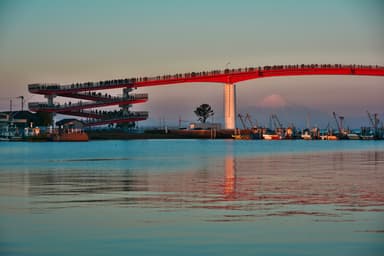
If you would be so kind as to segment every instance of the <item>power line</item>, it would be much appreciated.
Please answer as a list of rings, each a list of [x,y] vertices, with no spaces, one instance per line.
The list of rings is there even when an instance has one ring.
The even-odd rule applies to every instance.
[[[22,112],[24,109],[25,102],[33,97],[35,95],[33,95],[26,100],[25,101],[25,97],[21,95],[21,96],[2,97],[0,97],[0,102],[2,101],[3,102],[7,101],[7,103],[0,103],[1,109],[2,108],[7,109],[7,110],[12,112],[13,111],[13,107],[14,99],[21,99],[21,110]],[[20,110],[16,110],[19,111],[21,111]]]
[[[9,101],[11,99],[16,99],[22,96],[11,96],[9,97],[0,97],[0,100],[5,100]]]

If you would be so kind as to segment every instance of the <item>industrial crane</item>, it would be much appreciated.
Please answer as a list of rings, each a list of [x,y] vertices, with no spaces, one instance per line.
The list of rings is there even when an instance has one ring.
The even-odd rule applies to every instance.
[[[248,127],[247,127],[243,118],[243,115],[239,113],[238,116],[242,124],[244,130],[248,130]]]
[[[271,116],[274,123],[276,129],[281,129],[282,131],[283,127],[282,124],[279,119],[277,115],[278,114],[272,114],[272,116]]]
[[[339,119],[338,121],[337,115],[334,111],[333,113],[333,116],[337,125],[337,127],[340,134],[341,132],[341,125],[339,123]]]
[[[251,128],[257,128],[258,127],[258,123],[256,120],[256,126],[254,125],[251,119],[251,117],[249,113],[247,113],[245,117],[245,120],[248,120],[249,124],[250,124]]]
[[[261,139],[262,137],[262,129],[259,129],[259,126],[257,120],[256,123],[256,127],[253,123],[251,119],[251,117],[249,113],[247,113],[245,117],[245,120],[248,121],[251,127],[250,133],[250,137],[253,139]]]
[[[376,132],[377,129],[379,124],[378,114],[376,113],[372,116],[367,110],[367,113],[373,128],[374,128],[375,132]]]
[[[240,129],[235,129],[235,134],[231,136],[235,139],[246,140],[247,140],[251,139],[250,130],[246,125],[245,121],[244,120],[243,115],[239,114],[238,115],[238,116],[242,124],[243,128],[243,132],[247,133],[243,135],[242,135],[240,131]]]
[[[343,127],[344,116],[336,116],[338,115],[334,112],[333,111],[333,116],[337,125],[339,133],[339,138],[341,139],[346,138],[346,134]]]
[[[376,113],[374,113],[373,116],[367,111],[368,116],[374,130],[374,138],[376,138],[376,139],[382,136],[382,135],[380,136],[379,128],[379,124],[380,120],[379,121],[378,114]]]

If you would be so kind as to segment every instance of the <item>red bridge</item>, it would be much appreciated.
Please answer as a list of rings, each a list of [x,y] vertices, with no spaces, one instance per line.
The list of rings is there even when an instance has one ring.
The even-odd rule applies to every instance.
[[[327,64],[318,64],[306,65],[303,64],[299,65],[286,65],[255,67],[184,73],[151,77],[141,77],[94,82],[76,83],[68,85],[50,84],[31,84],[28,86],[30,93],[43,94],[48,100],[48,102],[42,103],[30,103],[29,108],[33,111],[38,111],[67,114],[88,118],[87,125],[97,125],[117,123],[131,123],[137,121],[148,119],[148,112],[130,112],[129,108],[131,104],[146,102],[148,99],[148,94],[130,94],[131,91],[139,87],[198,82],[203,83],[220,83],[225,84],[224,92],[225,118],[225,129],[235,129],[236,105],[235,83],[248,80],[261,78],[281,76],[324,75],[343,75],[366,76],[384,76],[384,67],[375,65],[345,65],[337,64],[333,65]],[[111,89],[123,88],[123,97],[117,97],[106,94],[96,93],[96,91]],[[62,104],[55,104],[52,99],[57,96],[60,96],[83,100],[76,103],[69,102]],[[95,110],[85,110],[112,105],[119,105],[122,110],[110,112]]]

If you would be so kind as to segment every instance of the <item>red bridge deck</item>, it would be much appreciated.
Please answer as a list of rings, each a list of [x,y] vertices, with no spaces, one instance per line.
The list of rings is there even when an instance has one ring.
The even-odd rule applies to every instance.
[[[234,69],[217,70],[209,71],[184,73],[182,74],[166,75],[151,77],[141,77],[125,79],[110,80],[95,82],[78,83],[69,85],[49,84],[29,84],[29,91],[33,93],[49,95],[50,94],[63,95],[85,91],[100,90],[129,87],[133,88],[149,86],[155,86],[182,83],[192,83],[196,82],[205,83],[237,83],[243,81],[267,77],[286,76],[321,75],[345,75],[368,76],[384,76],[384,66],[342,65],[314,64],[312,65],[294,65],[274,66],[254,67]]]

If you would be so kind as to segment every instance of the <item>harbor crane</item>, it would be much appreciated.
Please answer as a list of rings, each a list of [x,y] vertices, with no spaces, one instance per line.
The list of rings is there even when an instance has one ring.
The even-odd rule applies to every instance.
[[[374,133],[374,137],[377,138],[381,137],[379,129],[379,125],[380,119],[379,121],[378,115],[379,114],[375,113],[374,112],[373,117],[370,112],[367,111],[368,116],[372,126]]]
[[[336,113],[334,112],[333,111],[333,116],[335,120],[339,133],[342,133],[342,126],[343,125],[339,124],[339,121]],[[341,121],[341,118],[340,119]]]
[[[339,116],[334,112],[333,111],[333,116],[337,125],[338,130],[339,134],[340,139],[341,138],[345,138],[346,137],[346,133],[343,126],[344,118],[344,116]]]
[[[245,117],[245,121],[246,119],[249,123],[252,129],[253,128],[257,128],[258,127],[258,123],[256,119],[256,126],[254,125],[251,119],[251,117],[249,113],[247,113]]]
[[[242,135],[240,129],[238,128],[235,129],[235,134],[231,136],[235,139],[247,140],[251,139],[250,133],[250,129],[247,127],[242,114],[239,113],[237,116],[238,116],[242,124],[243,128],[243,131],[247,134]]]
[[[274,125],[276,129],[281,129],[282,131],[283,127],[283,126],[278,117],[277,114],[272,114],[271,117],[274,123]]]
[[[242,124],[244,130],[248,130],[248,127],[247,127],[243,118],[243,115],[239,113],[238,116]]]
[[[371,114],[369,114],[371,113],[367,111],[368,116],[373,128],[374,128],[375,132],[377,131],[379,124],[378,114],[376,113],[373,114],[373,118]]]

